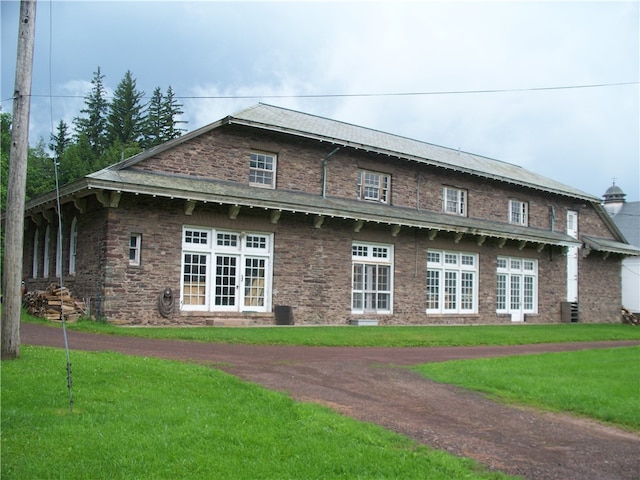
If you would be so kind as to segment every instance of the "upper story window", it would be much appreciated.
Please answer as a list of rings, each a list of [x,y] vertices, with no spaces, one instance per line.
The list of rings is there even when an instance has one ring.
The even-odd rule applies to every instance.
[[[446,213],[463,216],[467,216],[467,193],[465,190],[451,187],[445,187],[443,190],[443,211]]]
[[[528,203],[517,200],[509,200],[509,214],[508,212],[509,223],[526,226],[528,223]]]
[[[388,199],[390,187],[391,175],[362,170],[358,171],[357,184],[357,198],[361,200],[366,200],[384,203],[388,203]]]
[[[250,185],[268,188],[275,188],[276,155],[265,153],[252,152],[250,156],[250,166],[249,181]]]

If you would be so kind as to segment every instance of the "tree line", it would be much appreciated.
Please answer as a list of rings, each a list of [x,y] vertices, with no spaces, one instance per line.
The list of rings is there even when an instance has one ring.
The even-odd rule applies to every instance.
[[[84,107],[80,111],[80,115],[74,118],[72,127],[61,119],[47,145],[41,137],[34,147],[28,148],[26,200],[55,188],[54,162],[57,163],[59,184],[64,185],[140,152],[180,136],[186,130],[181,127],[182,106],[177,100],[170,85],[164,93],[159,86],[155,88],[148,102],[144,103],[145,93],[137,88],[136,81],[131,72],[127,71],[109,100],[104,82],[104,77],[99,66],[91,79],[92,88],[84,98]],[[7,113],[0,113],[0,132],[1,176],[0,209],[5,210],[11,134],[12,115]]]

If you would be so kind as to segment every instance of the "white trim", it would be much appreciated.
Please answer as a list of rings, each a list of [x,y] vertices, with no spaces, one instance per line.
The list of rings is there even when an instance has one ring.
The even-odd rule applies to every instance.
[[[277,159],[277,155],[273,153],[255,151],[250,152],[249,175],[249,185],[265,188],[275,189],[276,183]],[[255,174],[259,177],[269,174],[271,178],[271,182],[267,183],[260,181],[252,181],[252,174]],[[252,162],[263,162],[266,164],[269,157],[271,160],[271,168],[252,166]],[[264,156],[264,159],[259,158]]]
[[[428,249],[427,254],[427,283],[426,314],[474,314],[478,312],[479,257],[477,253],[437,250]],[[464,283],[471,281],[471,307],[463,308],[469,304],[468,297],[469,293],[468,286]],[[448,287],[447,281],[454,282],[451,286],[455,291]]]
[[[32,278],[37,278],[39,271],[39,227],[35,231],[33,246],[33,251],[32,272]]]
[[[273,233],[219,230],[211,228],[185,226],[182,233],[181,286],[181,309],[185,311],[238,312],[270,312],[272,307]],[[199,304],[187,303],[186,289],[197,289],[192,296]],[[216,279],[226,280],[216,289]],[[254,305],[245,305],[251,299],[255,301]],[[222,269],[217,271],[218,260],[224,263],[219,265]],[[187,276],[193,281],[186,284]]]
[[[393,314],[394,249],[392,244],[384,244],[357,242],[352,243],[352,271],[351,294],[351,314],[375,313],[380,314]],[[372,283],[378,283],[381,275],[386,276],[387,289],[378,289],[378,285]],[[379,301],[386,299],[387,308],[383,307],[378,307]],[[367,307],[367,301],[376,303]]]
[[[77,217],[74,217],[72,221],[70,232],[69,249],[69,275],[75,275],[76,271],[76,265],[77,243]]]

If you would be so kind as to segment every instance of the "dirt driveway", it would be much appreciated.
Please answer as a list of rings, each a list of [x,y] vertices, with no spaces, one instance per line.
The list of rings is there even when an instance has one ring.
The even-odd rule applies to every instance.
[[[502,405],[477,394],[426,380],[400,366],[454,359],[526,354],[635,345],[640,342],[602,342],[534,345],[510,347],[392,348],[351,348],[223,345],[176,341],[151,340],[88,334],[69,331],[68,336],[69,347],[76,350],[99,351],[109,350],[127,354],[203,362],[270,389],[287,392],[296,400],[323,404],[343,414],[393,430],[434,448],[446,450],[453,454],[472,458],[491,468],[532,480],[553,479],[607,480],[640,479],[640,436],[583,419]],[[21,328],[22,343],[63,347],[62,331],[56,328],[24,323]]]

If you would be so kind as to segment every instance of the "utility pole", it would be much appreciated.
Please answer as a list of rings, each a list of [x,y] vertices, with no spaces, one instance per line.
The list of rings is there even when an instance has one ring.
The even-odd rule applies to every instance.
[[[4,298],[1,321],[1,359],[19,358],[20,350],[21,289],[23,262],[24,222],[29,123],[36,13],[36,0],[21,0],[20,10],[12,126],[5,226],[5,247],[3,292]]]

